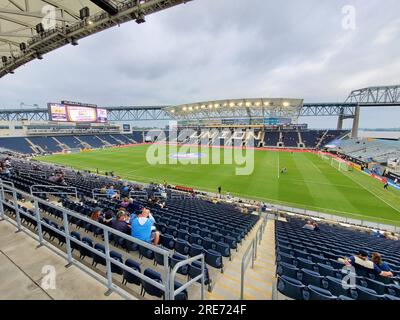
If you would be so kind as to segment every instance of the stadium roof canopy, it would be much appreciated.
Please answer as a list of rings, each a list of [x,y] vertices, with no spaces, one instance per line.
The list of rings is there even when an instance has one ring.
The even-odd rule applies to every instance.
[[[303,99],[279,98],[253,98],[247,99],[243,99],[218,100],[186,104],[170,107],[164,109],[173,119],[210,119],[233,118],[256,118],[279,117],[286,117],[295,118],[299,117],[303,104]]]
[[[9,73],[13,73],[16,68],[34,59],[41,59],[44,54],[68,44],[76,45],[78,40],[114,26],[133,20],[139,23],[145,22],[145,16],[192,0],[65,0],[0,0],[0,78]],[[81,9],[88,7],[82,14]]]

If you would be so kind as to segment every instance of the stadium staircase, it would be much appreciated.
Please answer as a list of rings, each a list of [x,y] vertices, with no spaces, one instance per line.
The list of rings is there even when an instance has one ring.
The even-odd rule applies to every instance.
[[[298,131],[298,145],[304,147],[305,145],[303,142],[302,138],[301,133],[302,132]]]
[[[275,275],[276,270],[275,263],[275,220],[268,220],[266,227],[263,234],[261,242],[257,248],[257,256],[254,263],[254,269],[249,265],[245,271],[244,292],[244,300],[272,300],[273,287],[276,280]],[[232,262],[226,268],[223,274],[220,274],[213,288],[212,292],[207,292],[206,299],[211,300],[239,300],[241,295],[241,263],[246,250],[241,250],[232,260]],[[261,219],[243,242],[243,248],[247,248],[255,237],[258,229],[262,223]]]
[[[327,135],[329,131],[328,129],[326,132],[325,131],[321,138],[318,142],[316,148],[318,149],[320,148],[322,143],[325,139],[325,138]]]
[[[70,149],[69,146],[68,146],[60,141],[55,137],[51,137],[54,139],[52,140],[55,140],[59,147],[63,150],[68,150]]]
[[[277,146],[279,147],[281,147],[279,146],[284,147],[283,133],[281,130],[279,133],[279,140]]]
[[[25,139],[29,144],[34,153],[45,153],[45,150],[41,147],[37,145],[36,145],[31,141],[27,138],[25,138]]]
[[[118,144],[123,145],[126,143],[112,135],[110,135],[111,138],[115,140]]]
[[[78,140],[81,145],[85,148],[91,148],[93,147],[89,144],[85,142],[80,139],[78,138],[80,137],[74,136],[75,139]]]
[[[101,139],[99,135],[94,136],[99,139],[104,145],[105,146],[112,146],[111,143],[107,142],[109,141],[103,140],[102,137]]]

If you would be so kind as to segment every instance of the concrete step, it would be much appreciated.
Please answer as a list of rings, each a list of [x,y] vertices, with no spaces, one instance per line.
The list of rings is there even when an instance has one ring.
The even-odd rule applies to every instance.
[[[245,279],[244,300],[271,300],[273,284],[275,281],[275,236],[274,221],[269,219],[262,240],[257,249],[257,257],[254,264],[254,268],[251,268],[251,262],[245,272]],[[256,234],[256,232],[261,222],[260,222],[249,235],[244,243],[240,251],[226,269],[224,273],[219,278],[214,287],[212,292],[206,294],[206,298],[212,300],[236,300],[240,299],[241,281],[241,264],[242,258],[247,248]]]

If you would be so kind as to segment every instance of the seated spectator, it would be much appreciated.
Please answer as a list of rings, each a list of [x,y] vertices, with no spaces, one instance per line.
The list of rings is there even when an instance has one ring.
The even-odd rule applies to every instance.
[[[316,221],[312,222],[312,224],[314,227],[314,231],[320,231],[320,229],[317,223],[315,222]]]
[[[358,268],[365,271],[374,273],[383,277],[393,277],[393,273],[392,272],[382,271],[374,262],[369,260],[368,257],[368,252],[364,250],[360,250],[357,255],[356,255],[350,257],[344,261],[346,265],[351,265],[357,269]]]
[[[128,201],[129,203],[126,209],[129,213],[134,213],[139,210],[142,210],[142,207],[136,202],[131,198],[130,197]]]
[[[129,199],[125,197],[121,203],[120,206],[123,208],[127,208],[129,205]]]
[[[102,213],[102,209],[98,207],[96,207],[93,211],[90,218],[95,221],[99,221],[100,217],[101,219]]]
[[[110,185],[106,192],[108,198],[113,198],[115,196],[116,192],[114,189],[114,186],[111,185],[111,187]]]
[[[375,263],[381,270],[386,272],[390,272],[392,271],[390,267],[387,263],[382,261],[382,258],[380,254],[376,252],[372,253],[371,261]]]
[[[301,228],[313,231],[315,230],[315,226],[313,224],[309,219],[304,226]]]
[[[122,211],[118,211],[117,216],[116,214],[116,219],[111,221],[111,227],[121,232],[126,234],[130,234],[131,232],[131,227],[127,222],[127,217],[126,213]]]
[[[105,215],[100,218],[99,222],[109,227],[111,227],[112,222],[114,217],[114,215],[113,211],[109,210],[105,213]]]
[[[126,181],[125,183],[124,181],[122,190],[121,192],[122,196],[127,197],[129,196],[130,191],[130,187]]]
[[[143,241],[157,245],[160,239],[160,233],[156,230],[154,225],[155,221],[153,216],[151,215],[150,210],[144,208],[140,214],[138,214],[137,218],[133,219],[132,226],[132,237],[136,238]]]
[[[397,238],[394,232],[388,233],[390,232],[385,232],[384,236],[386,239],[395,240],[395,241],[399,240],[398,237]]]

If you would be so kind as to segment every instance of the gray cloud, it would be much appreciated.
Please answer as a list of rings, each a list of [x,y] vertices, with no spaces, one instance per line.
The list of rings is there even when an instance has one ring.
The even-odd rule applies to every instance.
[[[398,84],[400,71],[400,21],[398,17],[399,0],[334,0],[330,1],[306,0],[265,1],[261,0],[197,0],[148,17],[146,24],[138,25],[132,22],[83,40],[78,47],[68,46],[46,55],[44,60],[31,63],[17,70],[15,75],[0,79],[0,107],[19,106],[20,102],[43,105],[49,101],[58,101],[64,99],[96,103],[100,105],[120,105],[175,104],[213,99],[268,96],[275,97],[298,97],[310,102],[323,101],[331,102],[343,101],[351,90],[370,85]],[[386,111],[373,110],[363,113],[362,126],[377,127],[388,127],[399,126],[400,110]],[[356,9],[357,25],[354,31],[344,30],[341,23],[343,18],[342,9],[343,5],[353,5]],[[335,126],[335,119],[307,119],[314,127]]]

